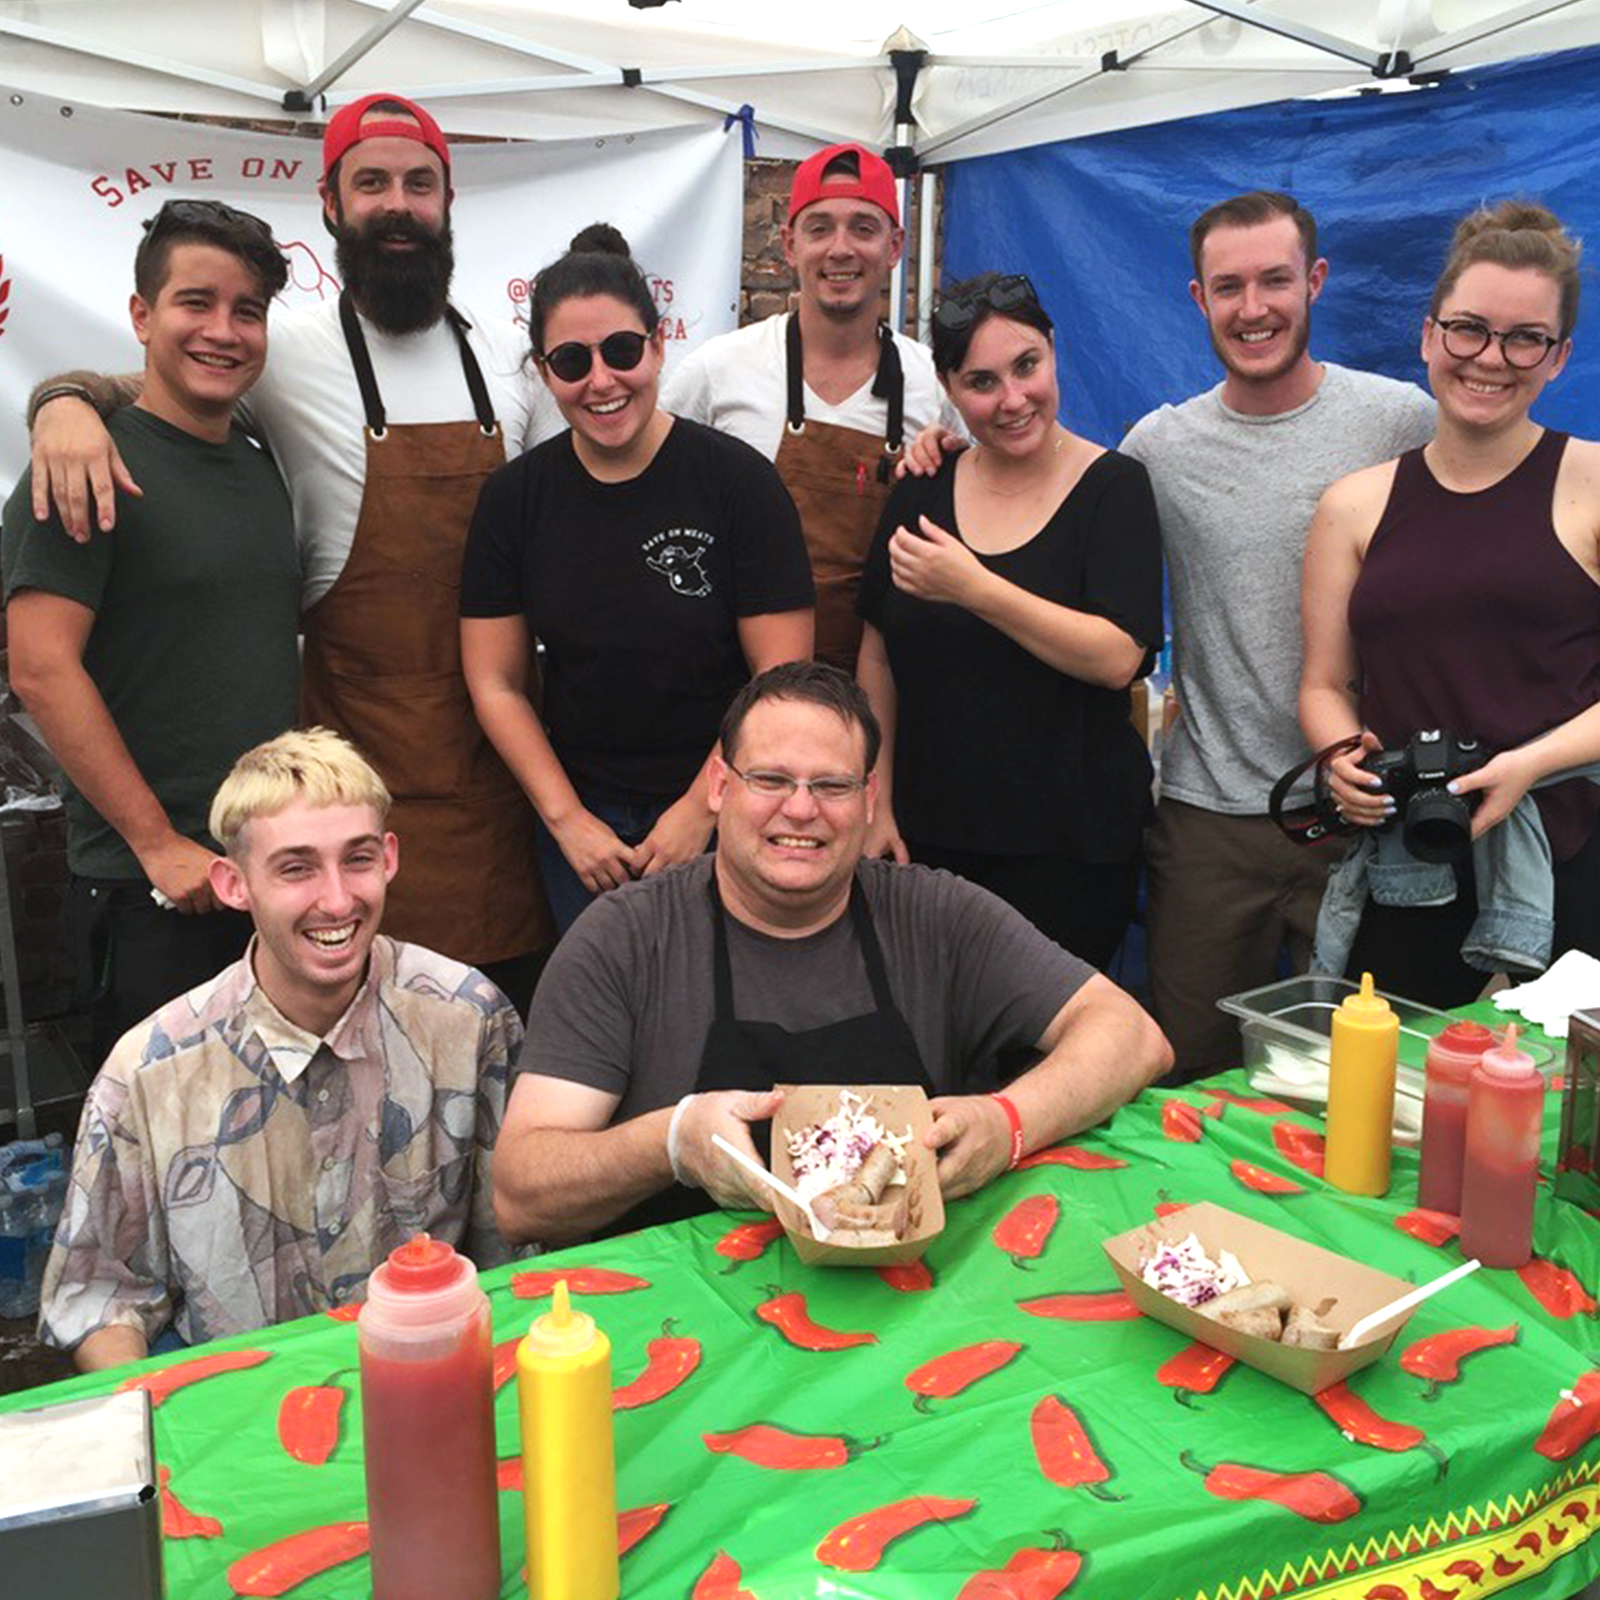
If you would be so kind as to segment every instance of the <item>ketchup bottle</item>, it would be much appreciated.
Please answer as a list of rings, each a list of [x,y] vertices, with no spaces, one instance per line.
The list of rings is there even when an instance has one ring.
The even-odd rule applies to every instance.
[[[1544,1081],[1530,1055],[1516,1048],[1516,1025],[1508,1026],[1504,1044],[1485,1052],[1472,1072],[1469,1093],[1463,1174],[1460,1244],[1464,1258],[1476,1257],[1485,1267],[1517,1268],[1529,1262],[1543,1109]]]
[[[1326,1181],[1347,1192],[1370,1196],[1386,1194],[1390,1180],[1399,1021],[1386,999],[1376,994],[1371,973],[1363,973],[1359,993],[1346,996],[1331,1018],[1331,1036],[1325,1170]]]
[[[472,1262],[423,1232],[396,1249],[372,1274],[358,1324],[373,1600],[496,1600],[501,1588],[489,1305]]]
[[[1480,1022],[1453,1022],[1429,1043],[1425,1066],[1425,1088],[1417,1203],[1427,1209],[1459,1216],[1461,1208],[1462,1178],[1469,1082],[1473,1067],[1494,1042],[1492,1032]]]

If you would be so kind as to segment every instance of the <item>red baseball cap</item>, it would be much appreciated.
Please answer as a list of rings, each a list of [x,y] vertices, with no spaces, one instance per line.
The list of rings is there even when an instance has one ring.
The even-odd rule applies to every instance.
[[[323,145],[324,181],[333,167],[352,146],[364,139],[383,137],[405,138],[421,143],[436,154],[443,164],[447,179],[450,172],[450,156],[446,139],[434,118],[419,105],[397,94],[379,93],[366,96],[339,109],[325,127]],[[390,110],[380,111],[363,125],[376,105],[402,107],[414,121],[401,120],[399,114]]]
[[[789,199],[788,220],[791,224],[803,209],[819,200],[839,198],[863,198],[883,210],[896,228],[900,225],[897,184],[891,169],[881,156],[856,143],[842,143],[827,147],[805,160],[796,172]],[[845,171],[836,172],[824,181],[829,165],[842,156],[854,156],[858,174],[853,178]]]

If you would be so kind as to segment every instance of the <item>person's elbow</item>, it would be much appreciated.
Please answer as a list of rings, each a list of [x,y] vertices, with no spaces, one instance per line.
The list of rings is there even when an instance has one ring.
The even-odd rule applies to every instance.
[[[1130,1050],[1130,1059],[1140,1077],[1135,1092],[1161,1079],[1175,1065],[1175,1053],[1165,1034],[1144,1007],[1130,997],[1125,997],[1132,1011],[1131,1027],[1134,1035]]]
[[[1119,629],[1111,629],[1111,635],[1103,642],[1091,677],[1097,686],[1115,691],[1128,691],[1140,676],[1147,653],[1143,645]]]
[[[14,637],[7,664],[11,688],[32,715],[48,714],[56,689],[62,681],[61,664],[49,653],[18,646]]]

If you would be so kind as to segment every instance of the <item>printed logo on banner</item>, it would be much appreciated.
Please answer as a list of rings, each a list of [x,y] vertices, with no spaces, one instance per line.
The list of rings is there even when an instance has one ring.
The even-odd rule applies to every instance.
[[[337,297],[341,290],[341,284],[337,277],[326,268],[311,243],[300,240],[279,241],[280,247],[288,262],[291,287],[300,297],[320,301]]]
[[[694,315],[688,317],[668,309],[673,305],[675,292],[673,280],[647,274],[646,280],[657,309],[664,338],[669,342],[686,341],[689,337],[689,331],[700,319]],[[530,329],[525,307],[531,296],[533,279],[514,275],[506,284],[506,295],[512,310],[512,322],[525,333]]]
[[[4,256],[0,253],[0,337],[3,337],[10,308],[8,303],[11,285],[11,280],[5,275]]]

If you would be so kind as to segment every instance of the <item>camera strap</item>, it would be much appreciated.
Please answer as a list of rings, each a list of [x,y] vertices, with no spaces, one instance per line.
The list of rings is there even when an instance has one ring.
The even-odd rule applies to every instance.
[[[1311,755],[1281,776],[1274,785],[1269,800],[1269,814],[1272,820],[1291,841],[1304,845],[1314,844],[1324,838],[1353,831],[1351,826],[1340,817],[1327,786],[1326,768],[1332,758],[1361,748],[1363,736],[1358,733],[1337,741]],[[1284,803],[1288,795],[1305,774],[1314,769],[1314,796],[1312,804],[1286,810]]]

